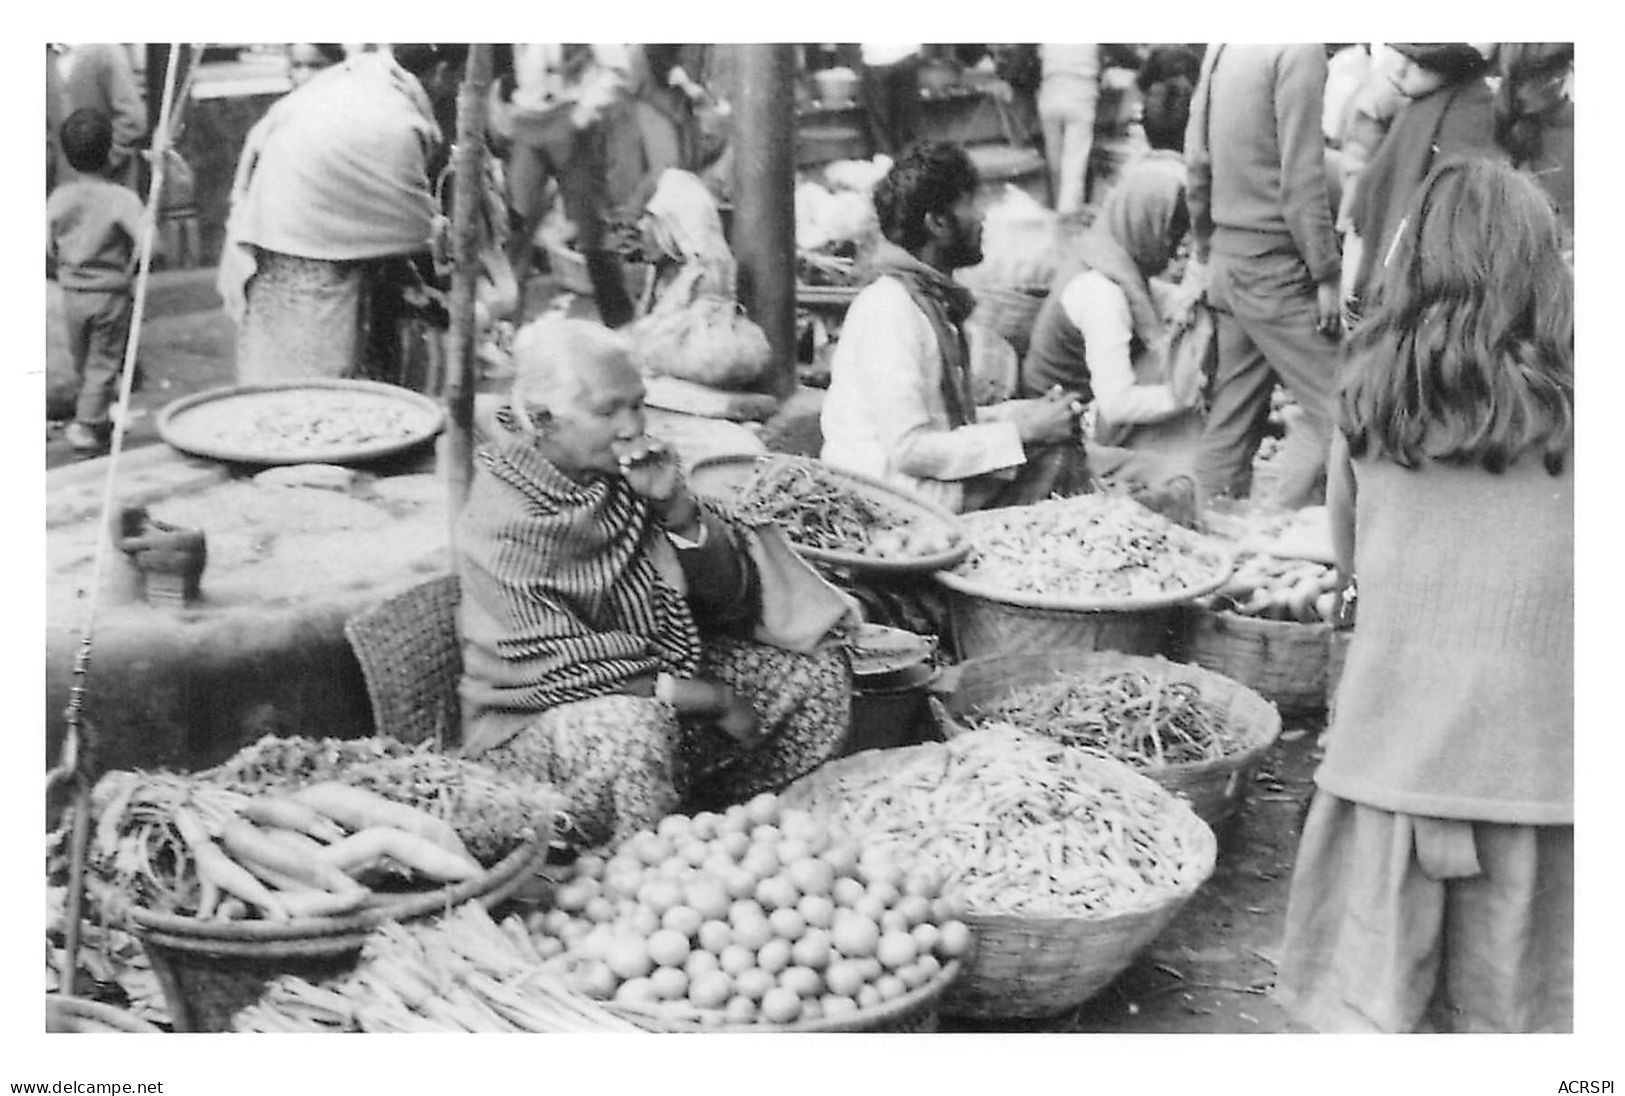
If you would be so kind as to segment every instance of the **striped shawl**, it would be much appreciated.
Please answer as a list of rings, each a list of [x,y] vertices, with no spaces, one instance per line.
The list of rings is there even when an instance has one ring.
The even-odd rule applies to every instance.
[[[646,504],[618,476],[575,484],[516,436],[499,437],[480,453],[482,467],[459,520],[457,546],[463,591],[460,612],[464,657],[463,697],[467,753],[478,753],[515,733],[538,712],[558,705],[618,692],[628,681],[663,671],[691,677],[698,665],[700,642],[693,615],[683,595],[662,576],[654,561],[661,533]]]

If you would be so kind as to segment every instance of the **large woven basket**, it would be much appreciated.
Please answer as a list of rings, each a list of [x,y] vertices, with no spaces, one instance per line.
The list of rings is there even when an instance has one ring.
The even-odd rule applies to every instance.
[[[938,720],[947,736],[966,732],[962,720],[1018,688],[1054,678],[1057,674],[1102,676],[1128,669],[1144,673],[1155,683],[1171,680],[1196,685],[1204,702],[1218,710],[1220,724],[1239,741],[1238,748],[1225,756],[1208,761],[1167,765],[1142,771],[1161,786],[1185,798],[1199,817],[1211,827],[1218,827],[1241,806],[1257,769],[1283,729],[1278,711],[1251,689],[1224,676],[1199,667],[1150,658],[1106,652],[1083,653],[1056,651],[992,656],[969,661],[949,672],[951,688],[941,697]]]
[[[654,1010],[634,1009],[613,1005],[607,1007],[652,1031],[745,1034],[854,1033],[932,1033],[938,1028],[938,1004],[962,972],[962,964],[956,959],[946,964],[933,979],[897,998],[846,1016],[822,1018],[783,1025],[760,1023],[708,1026],[687,1019],[661,1014]]]
[[[1184,612],[1181,653],[1186,660],[1222,674],[1252,689],[1285,712],[1312,712],[1323,708],[1327,699],[1331,628],[1329,624],[1271,620],[1191,606]]]
[[[1012,604],[948,585],[948,601],[954,647],[963,660],[1013,651],[1082,651],[1109,650],[1148,655],[1162,652],[1177,634],[1177,616],[1172,606],[1129,611],[1087,611],[1048,609]]]
[[[938,1011],[945,1016],[989,1018],[1035,1018],[1056,1015],[1080,1005],[1113,981],[1164,928],[1213,872],[1217,850],[1213,832],[1184,802],[1119,762],[1098,756],[1091,761],[1112,771],[1113,779],[1125,785],[1151,786],[1164,798],[1171,825],[1178,828],[1194,852],[1180,887],[1149,895],[1141,906],[1104,915],[1041,915],[965,912],[960,916],[973,930],[974,946],[964,966],[938,1002]],[[860,754],[829,763],[791,785],[783,794],[788,805],[807,806],[854,774],[894,771],[909,752],[942,748],[926,745]]]
[[[1136,598],[1063,598],[999,590],[978,579],[946,570],[935,573],[932,578],[946,589],[955,648],[961,660],[1018,651],[1078,650],[1110,650],[1149,656],[1176,648],[1180,623],[1178,607],[1219,587],[1234,568],[1234,555],[1222,554],[1205,580],[1176,592]]]
[[[489,908],[505,900],[530,878],[545,859],[550,833],[541,834],[477,878],[433,891],[384,899],[347,916],[256,922],[201,920],[133,907],[128,916],[161,984],[175,1031],[227,1031],[233,1014],[258,999],[267,983],[282,975],[296,975],[314,982],[341,975],[356,967],[366,935],[385,921],[407,921],[444,914],[466,901],[475,900]]]
[[[362,671],[379,736],[414,744],[429,741],[444,750],[460,742],[461,711],[457,688],[463,667],[456,622],[461,583],[454,573],[419,582],[347,618],[343,630]]]
[[[128,1012],[110,1005],[75,996],[46,994],[46,1031],[57,1033],[128,1033],[155,1034],[163,1032],[159,1027]]]

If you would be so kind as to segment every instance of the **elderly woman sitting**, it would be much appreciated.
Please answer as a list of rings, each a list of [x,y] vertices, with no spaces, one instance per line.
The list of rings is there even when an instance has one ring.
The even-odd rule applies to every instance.
[[[686,488],[674,452],[644,433],[643,383],[625,338],[586,321],[547,319],[524,327],[514,342],[516,378],[485,447],[456,535],[462,587],[464,751],[499,767],[511,765],[557,783],[572,800],[576,826],[588,844],[625,836],[675,810],[717,806],[781,787],[836,754],[846,742],[852,680],[844,649],[824,640],[852,613],[852,605],[799,562],[773,527],[747,528],[695,499]]]

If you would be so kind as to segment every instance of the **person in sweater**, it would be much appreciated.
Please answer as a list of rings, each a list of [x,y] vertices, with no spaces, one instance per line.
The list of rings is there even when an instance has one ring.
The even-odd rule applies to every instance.
[[[1087,490],[1086,459],[1079,435],[1077,394],[1059,390],[1037,397],[976,406],[964,325],[974,304],[970,291],[952,281],[952,271],[981,262],[981,213],[976,201],[978,173],[962,147],[927,141],[911,148],[875,187],[874,200],[884,238],[872,261],[877,276],[851,302],[831,364],[831,377],[821,414],[823,461],[893,482],[955,512],[1022,503]]]
[[[1206,270],[1207,299],[1217,314],[1218,358],[1201,445],[1200,486],[1204,497],[1250,494],[1252,461],[1264,433],[1273,388],[1282,382],[1302,413],[1302,444],[1287,447],[1271,504],[1294,509],[1318,501],[1335,400],[1339,325],[1339,256],[1326,180],[1322,121],[1326,58],[1321,44],[1285,45],[1213,44],[1205,54],[1185,141],[1195,256]]]
[[[1437,167],[1408,206],[1374,309],[1354,333],[1333,451],[1328,502],[1339,566],[1358,583],[1358,617],[1291,883],[1278,996],[1292,1018],[1322,1031],[1567,1031],[1572,1029],[1573,923],[1573,644],[1574,640],[1573,287],[1556,218],[1536,183],[1503,163],[1470,158]]]
[[[1390,50],[1394,61],[1386,76],[1403,100],[1386,133],[1368,164],[1360,171],[1349,211],[1352,231],[1344,249],[1342,295],[1349,314],[1357,316],[1365,304],[1377,269],[1385,260],[1411,196],[1438,161],[1453,155],[1503,155],[1495,142],[1494,96],[1484,78],[1489,63],[1476,47],[1466,43],[1393,43]]]
[[[1099,44],[1050,44],[1039,46],[1042,76],[1038,97],[1038,110],[1043,129],[1044,151],[1049,173],[1054,210],[1064,215],[1074,213],[1086,202],[1089,160],[1094,138],[1097,104],[1100,94],[1101,57]]]
[[[475,479],[455,536],[462,595],[464,754],[552,781],[566,793],[580,839],[590,846],[626,836],[679,809],[710,809],[780,788],[835,755],[846,743],[852,676],[843,646],[826,639],[853,622],[852,606],[801,562],[774,526],[745,527],[699,501],[686,489],[674,451],[644,433],[643,384],[628,340],[596,323],[554,317],[522,327],[513,345],[517,372],[506,402],[482,437]]]
[[[47,264],[54,267],[62,293],[67,342],[78,384],[74,417],[64,433],[73,451],[89,454],[104,449],[112,427],[109,414],[133,319],[132,280],[144,209],[133,191],[101,175],[109,169],[114,137],[111,120],[96,110],[82,109],[70,114],[61,128],[60,145],[74,176],[47,196]]]

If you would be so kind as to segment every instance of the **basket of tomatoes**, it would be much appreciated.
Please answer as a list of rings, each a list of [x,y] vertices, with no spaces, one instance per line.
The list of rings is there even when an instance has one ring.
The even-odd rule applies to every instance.
[[[538,947],[577,993],[600,1001],[649,1029],[667,1031],[934,1031],[937,1001],[955,978],[972,944],[969,928],[940,896],[935,880],[862,853],[859,844],[800,810],[787,809],[776,796],[765,794],[724,811],[671,816],[608,851],[581,855],[559,878],[551,908],[531,914],[528,923]]]

